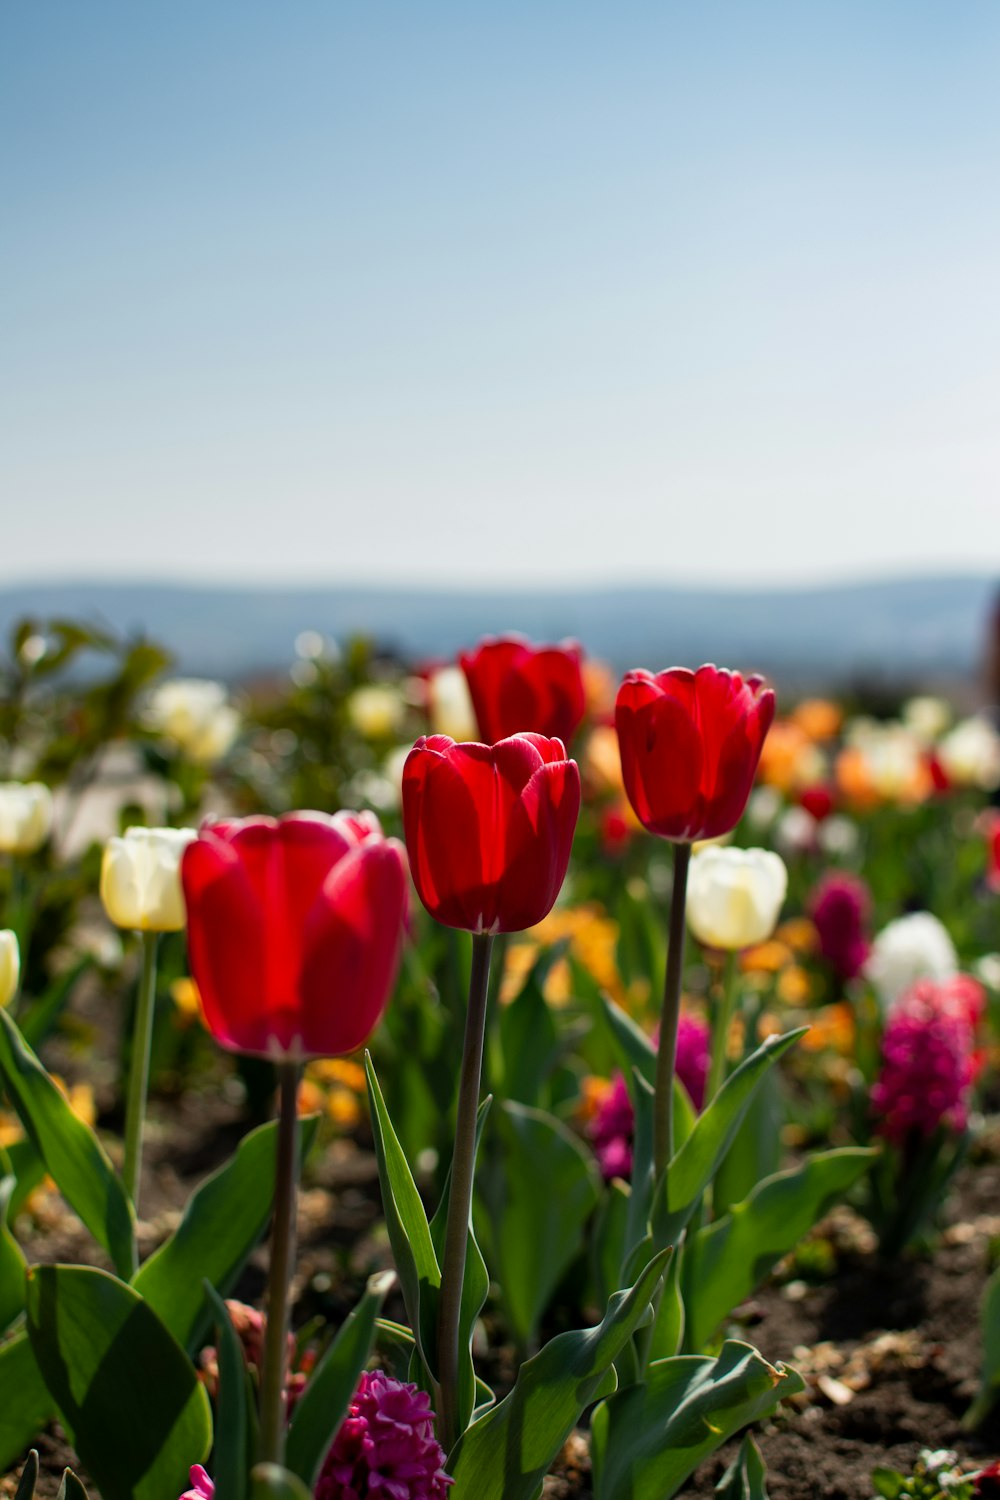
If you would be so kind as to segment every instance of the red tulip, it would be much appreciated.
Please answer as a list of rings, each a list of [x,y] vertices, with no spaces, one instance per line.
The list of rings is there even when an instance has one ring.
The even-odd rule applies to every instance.
[[[209,1030],[223,1045],[235,1051],[283,1059],[344,1054],[359,1048],[378,1024],[397,971],[407,904],[406,861],[399,841],[385,838],[374,815],[298,813],[277,820],[261,817],[207,826],[184,851],[181,869],[187,912],[189,957]]]
[[[626,791],[638,818],[649,831],[679,843],[716,837],[732,829],[744,812],[766,733],[774,715],[775,697],[758,676],[744,680],[739,674],[705,664],[695,672],[675,667],[654,676],[646,671],[629,671],[619,689],[615,718]]]
[[[537,923],[551,910],[565,877],[580,804],[580,772],[560,740],[531,733],[512,736],[494,744],[458,743],[440,734],[417,740],[404,765],[402,791],[404,826],[413,879],[424,906],[442,924],[478,933],[518,932]]]
[[[583,719],[586,702],[581,666],[583,652],[578,644],[568,641],[558,646],[536,646],[520,635],[484,639],[473,651],[459,656],[467,680],[481,735],[490,744],[515,734],[531,732],[569,742]]]

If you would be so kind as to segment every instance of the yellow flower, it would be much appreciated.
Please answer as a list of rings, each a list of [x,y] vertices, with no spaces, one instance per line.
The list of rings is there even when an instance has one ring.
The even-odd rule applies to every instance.
[[[199,990],[194,980],[189,977],[176,979],[171,985],[170,994],[176,1008],[176,1023],[184,1028],[197,1021],[203,1023],[203,1012]]]
[[[105,847],[101,869],[100,896],[108,917],[117,927],[139,931],[162,932],[179,931],[184,927],[186,916],[180,878],[180,862],[185,847],[198,836],[194,829],[130,827],[122,838],[110,838]]]
[[[778,978],[777,993],[780,999],[789,1005],[801,1005],[808,1002],[812,994],[812,981],[807,971],[799,965],[791,965],[783,970]]]

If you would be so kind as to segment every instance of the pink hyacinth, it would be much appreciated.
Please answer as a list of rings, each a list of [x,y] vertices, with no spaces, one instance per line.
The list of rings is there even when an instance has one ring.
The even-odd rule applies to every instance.
[[[634,1133],[634,1114],[626,1083],[620,1072],[613,1077],[611,1089],[598,1109],[588,1131],[604,1180],[609,1181],[615,1177],[628,1179],[632,1169],[632,1148]],[[709,1067],[710,1033],[706,1023],[693,1016],[683,1014],[679,1020],[676,1060],[676,1072],[698,1111],[703,1107]]]
[[[847,873],[835,871],[826,875],[815,888],[810,899],[810,913],[818,935],[821,953],[841,980],[845,981],[855,978],[860,972],[870,951],[866,931],[870,916],[871,900],[868,888],[862,880]]]
[[[196,1464],[191,1467],[189,1477],[192,1488],[187,1491],[181,1496],[179,1500],[213,1500],[215,1492],[215,1486],[213,1481],[201,1465]]]
[[[434,1435],[434,1420],[428,1396],[414,1385],[403,1383],[379,1371],[363,1373],[351,1405],[326,1458],[315,1491],[316,1500],[444,1500],[452,1480],[444,1471],[445,1455]]]
[[[908,990],[891,1010],[883,1036],[881,1071],[870,1096],[878,1133],[900,1146],[914,1136],[929,1137],[942,1124],[961,1131],[967,1122],[969,1094],[977,1069],[973,1030],[967,1005],[944,999],[939,993],[950,986],[923,982]]]

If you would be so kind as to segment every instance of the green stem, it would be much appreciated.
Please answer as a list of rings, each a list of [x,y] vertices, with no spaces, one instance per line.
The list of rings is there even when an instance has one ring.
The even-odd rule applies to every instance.
[[[722,988],[721,1001],[714,1011],[712,1022],[710,1061],[705,1097],[706,1107],[716,1095],[725,1079],[729,1038],[736,1000],[737,954],[731,951],[727,956]]]
[[[490,965],[493,937],[487,934],[474,934],[469,997],[458,1097],[455,1144],[447,1214],[438,1321],[438,1375],[440,1386],[441,1442],[448,1453],[459,1436],[460,1316],[471,1213],[476,1147],[476,1131],[480,1089]]]
[[[272,1228],[261,1383],[260,1461],[282,1465],[284,1458],[286,1428],[285,1391],[288,1359],[289,1291],[295,1256],[296,1210],[299,1157],[299,1128],[297,1108],[299,1064],[284,1059],[277,1067],[279,1079],[279,1107],[274,1217]]]
[[[126,1115],[123,1179],[126,1189],[137,1211],[141,1171],[144,1126],[147,1099],[155,999],[157,950],[159,933],[146,931],[141,934],[142,967],[135,1013],[130,1062],[130,1071]]]
[[[662,1177],[673,1155],[673,1091],[684,955],[686,890],[691,851],[690,843],[676,843],[674,851],[674,874],[669,923],[669,939],[657,1061],[654,1104],[654,1170],[657,1181]]]

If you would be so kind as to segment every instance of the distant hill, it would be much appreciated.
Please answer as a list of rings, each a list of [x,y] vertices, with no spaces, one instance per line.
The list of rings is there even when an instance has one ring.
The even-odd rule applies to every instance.
[[[617,668],[717,661],[765,671],[784,680],[837,682],[861,675],[915,682],[970,677],[977,671],[997,579],[985,574],[763,591],[647,585],[517,591],[509,589],[471,591],[331,585],[303,589],[118,582],[46,582],[0,589],[0,630],[24,615],[81,617],[131,632],[143,631],[171,648],[182,671],[234,679],[287,666],[300,631],[314,629],[340,640],[360,633],[411,658],[448,657],[486,633],[517,629],[540,641],[572,635]]]

